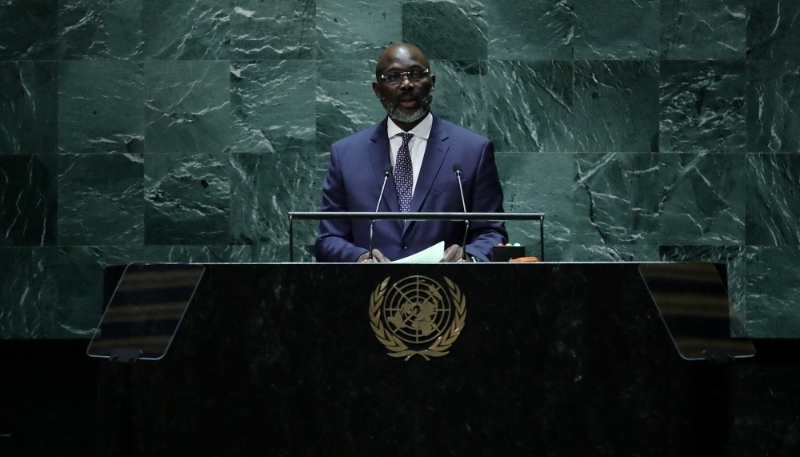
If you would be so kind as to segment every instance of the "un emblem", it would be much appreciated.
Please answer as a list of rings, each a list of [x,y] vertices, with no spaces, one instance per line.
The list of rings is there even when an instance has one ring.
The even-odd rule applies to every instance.
[[[371,326],[378,340],[390,351],[388,355],[408,360],[415,355],[419,355],[428,360],[432,357],[440,357],[446,355],[464,327],[466,312],[466,299],[457,286],[445,276],[446,288],[432,279],[424,276],[415,275],[404,278],[390,285],[388,276],[374,291],[371,296],[369,311]]]

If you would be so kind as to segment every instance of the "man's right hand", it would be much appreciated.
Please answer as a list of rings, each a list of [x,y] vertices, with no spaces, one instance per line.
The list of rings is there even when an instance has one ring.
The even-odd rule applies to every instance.
[[[358,263],[363,263],[367,262],[376,263],[390,263],[391,261],[387,258],[377,249],[372,250],[373,257],[371,260],[369,257],[369,252],[366,252],[360,256],[357,260]]]

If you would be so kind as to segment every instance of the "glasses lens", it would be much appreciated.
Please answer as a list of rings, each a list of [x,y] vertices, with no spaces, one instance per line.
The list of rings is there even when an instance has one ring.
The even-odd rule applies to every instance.
[[[411,79],[415,80],[419,80],[423,79],[426,73],[424,69],[415,69],[410,72],[410,75]]]
[[[389,83],[397,83],[401,78],[401,74],[398,72],[392,72],[384,75],[384,80]]]

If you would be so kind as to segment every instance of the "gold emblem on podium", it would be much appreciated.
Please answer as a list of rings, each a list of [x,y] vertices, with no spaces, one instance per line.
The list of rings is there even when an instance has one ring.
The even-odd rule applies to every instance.
[[[428,360],[446,355],[464,327],[466,312],[466,299],[457,286],[445,276],[446,288],[434,280],[424,276],[416,275],[404,278],[391,284],[389,276],[378,285],[371,295],[369,311],[371,326],[378,340],[389,350],[388,355],[408,360],[416,354]]]

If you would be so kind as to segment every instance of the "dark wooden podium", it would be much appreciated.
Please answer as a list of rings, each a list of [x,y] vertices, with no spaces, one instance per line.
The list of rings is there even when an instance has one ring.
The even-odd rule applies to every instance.
[[[101,365],[99,446],[101,455],[194,456],[404,456],[619,455],[672,456],[698,455],[703,448],[727,442],[727,412],[714,403],[721,387],[707,384],[715,375],[708,363],[681,360],[634,263],[567,264],[356,265],[352,264],[209,264],[167,356],[161,361]],[[444,285],[447,277],[463,294],[467,312],[463,330],[444,358],[394,358],[376,336],[369,313],[375,290],[388,278],[391,283],[418,274]],[[122,270],[110,267],[105,278],[111,291]]]

